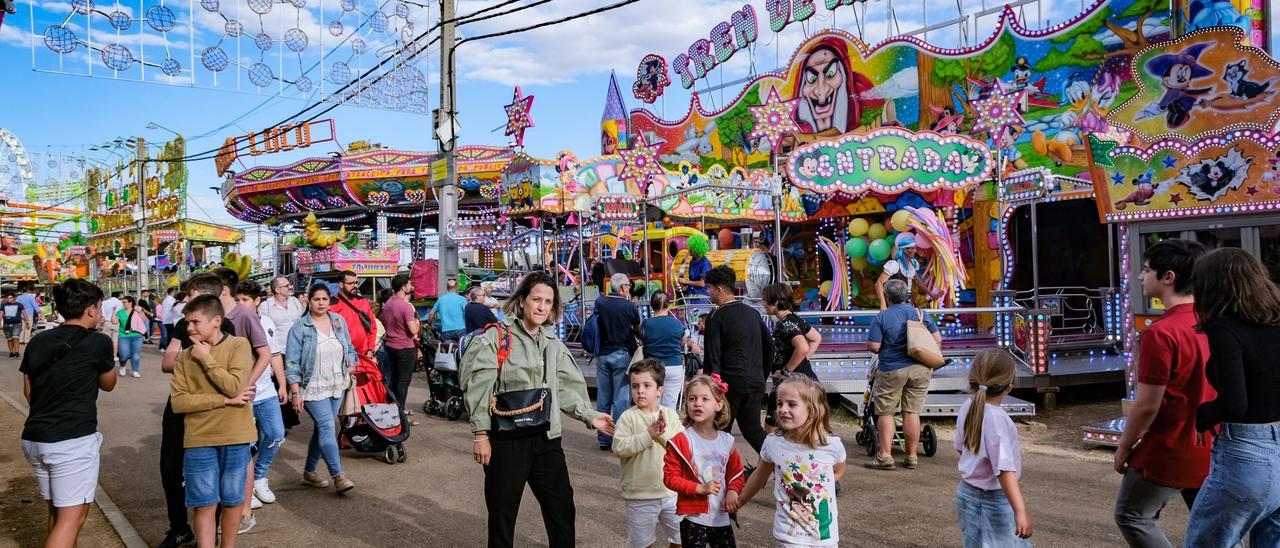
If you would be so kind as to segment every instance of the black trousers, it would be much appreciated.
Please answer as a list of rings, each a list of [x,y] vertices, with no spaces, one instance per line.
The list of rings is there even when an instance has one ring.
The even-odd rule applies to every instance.
[[[736,422],[742,435],[753,449],[759,454],[766,436],[761,424],[761,416],[760,412],[764,397],[764,393],[742,393],[728,392],[726,397],[729,404],[730,422],[723,431],[731,432],[733,424]]]
[[[160,472],[169,522],[169,530],[175,532],[191,531],[185,500],[183,480],[184,434],[184,415],[175,413],[172,409],[170,402],[166,402],[162,420],[162,435],[160,451]]]
[[[405,409],[408,390],[416,362],[416,348],[398,349],[387,347],[389,380],[387,384],[392,390],[401,409]]]
[[[488,546],[492,548],[508,548],[513,546],[516,520],[524,488],[528,484],[539,504],[551,548],[575,547],[575,511],[572,488],[560,439],[547,439],[544,433],[512,439],[491,439],[492,454],[489,465],[485,467],[485,496],[488,513]]]

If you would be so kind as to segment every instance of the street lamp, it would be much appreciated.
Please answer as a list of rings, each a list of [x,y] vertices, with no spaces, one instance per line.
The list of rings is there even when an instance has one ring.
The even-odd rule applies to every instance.
[[[157,123],[153,122],[149,122],[145,128],[154,130],[159,129],[172,133],[176,136],[181,137],[180,133]]]

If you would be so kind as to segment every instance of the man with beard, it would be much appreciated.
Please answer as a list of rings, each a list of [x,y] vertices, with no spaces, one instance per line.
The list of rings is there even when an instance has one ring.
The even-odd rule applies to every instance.
[[[371,305],[368,300],[361,295],[359,290],[360,284],[357,274],[351,270],[342,271],[339,291],[336,297],[336,301],[331,307],[332,311],[342,316],[349,328],[351,343],[362,360],[375,360],[377,336],[377,330]]]

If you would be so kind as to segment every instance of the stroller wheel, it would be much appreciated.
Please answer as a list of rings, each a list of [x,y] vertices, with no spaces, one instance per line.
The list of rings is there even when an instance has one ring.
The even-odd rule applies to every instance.
[[[859,433],[863,438],[863,445],[866,451],[867,457],[875,456],[877,452],[878,436],[876,423],[874,418],[870,419],[864,419],[862,431]]]
[[[399,460],[399,451],[395,445],[388,445],[383,452],[383,460],[388,464],[393,465]]]
[[[925,456],[932,457],[936,454],[938,442],[937,436],[934,428],[931,424],[927,424],[922,428],[921,443]]]
[[[397,456],[396,463],[402,463],[406,462],[407,458],[407,452],[402,444],[396,444]]]
[[[423,403],[423,412],[429,415],[433,415],[437,414],[439,405],[434,399],[430,399]]]
[[[458,417],[462,417],[462,399],[454,397],[455,398],[449,398],[449,402],[444,405],[444,415],[448,417],[449,420],[458,420]]]

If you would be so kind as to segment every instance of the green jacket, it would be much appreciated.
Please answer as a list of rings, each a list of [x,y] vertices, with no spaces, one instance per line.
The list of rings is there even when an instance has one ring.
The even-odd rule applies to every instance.
[[[553,404],[566,414],[589,426],[597,413],[590,401],[585,380],[570,352],[549,327],[543,326],[536,335],[530,335],[518,319],[508,319],[503,322],[510,329],[511,339],[510,353],[503,365],[502,378],[502,391],[515,391],[542,387],[544,349],[550,361],[547,365],[547,386],[550,390]],[[498,329],[490,329],[473,339],[465,350],[460,368],[460,379],[473,432],[489,431],[490,427],[489,405],[496,378]],[[560,438],[562,430],[560,414],[552,413],[548,439]]]

